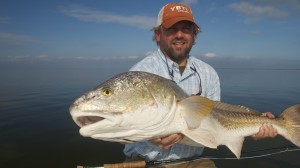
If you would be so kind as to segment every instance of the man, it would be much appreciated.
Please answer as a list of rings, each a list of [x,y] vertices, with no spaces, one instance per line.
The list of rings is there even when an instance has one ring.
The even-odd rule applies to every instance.
[[[188,5],[174,3],[165,5],[160,11],[158,15],[157,24],[153,29],[154,33],[153,40],[155,40],[158,46],[158,51],[140,61],[129,70],[134,71],[144,71],[156,74],[172,80],[175,82],[189,94],[201,95],[210,99],[218,101],[220,100],[220,85],[219,78],[216,72],[211,66],[196,58],[189,55],[191,49],[195,42],[197,34],[200,32],[200,27],[196,24],[190,8]],[[203,151],[203,147],[194,147],[180,144],[176,144],[184,137],[180,134],[174,134],[169,136],[156,139],[151,141],[141,142],[133,144],[129,144],[125,146],[124,152],[127,157],[140,157],[148,161],[159,160],[169,160],[183,158],[187,158],[201,155]],[[274,137],[277,133],[273,127],[268,125],[263,125],[258,133],[252,137],[256,139],[267,137]],[[275,117],[270,113],[265,113],[264,115],[271,118]]]

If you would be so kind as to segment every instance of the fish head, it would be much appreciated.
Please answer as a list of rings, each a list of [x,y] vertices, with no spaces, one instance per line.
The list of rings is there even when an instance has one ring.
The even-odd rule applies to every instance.
[[[101,84],[92,90],[87,92],[73,102],[73,103],[70,107],[70,112],[73,119],[80,128],[80,134],[83,136],[90,137],[103,140],[121,142],[133,142],[151,138],[151,132],[149,129],[154,128],[164,119],[172,105],[176,96],[168,84],[161,83],[163,78],[143,72],[127,72],[116,76]],[[140,132],[148,130],[148,137]]]

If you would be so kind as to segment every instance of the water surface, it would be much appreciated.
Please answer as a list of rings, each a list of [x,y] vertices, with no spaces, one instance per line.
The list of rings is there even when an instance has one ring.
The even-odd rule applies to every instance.
[[[135,62],[107,62],[64,62],[24,63],[0,63],[0,134],[0,167],[75,167],[79,165],[96,166],[105,163],[121,162],[124,158],[122,153],[123,145],[116,143],[107,142],[81,137],[78,132],[78,128],[72,120],[68,110],[71,103],[75,98],[109,78],[121,72],[127,71]],[[268,111],[278,114],[287,107],[300,102],[300,83],[299,70],[257,69],[216,69],[220,75],[222,90],[222,101],[236,104],[240,104],[254,108],[263,112]],[[300,167],[300,162],[298,158],[300,151],[279,154],[260,158],[240,160],[214,160],[219,167],[252,167],[256,166],[281,167]],[[281,137],[276,138],[257,141],[247,138],[243,150],[243,156],[271,153],[282,149],[281,147],[293,145]],[[205,155],[221,157],[233,157],[225,146],[218,150],[207,149]]]

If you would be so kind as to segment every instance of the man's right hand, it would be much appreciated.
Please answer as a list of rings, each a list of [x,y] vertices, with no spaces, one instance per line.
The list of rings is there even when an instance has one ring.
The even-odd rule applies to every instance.
[[[184,135],[179,133],[174,134],[170,135],[160,138],[154,139],[149,142],[151,142],[157,146],[164,149],[168,149],[169,148],[176,143],[183,139]]]

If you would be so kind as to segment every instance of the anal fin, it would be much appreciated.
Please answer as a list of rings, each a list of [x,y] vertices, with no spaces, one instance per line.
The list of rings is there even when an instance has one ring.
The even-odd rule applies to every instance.
[[[230,141],[225,143],[225,144],[234,154],[238,159],[240,159],[241,153],[242,148],[244,140],[244,137],[232,137]]]

